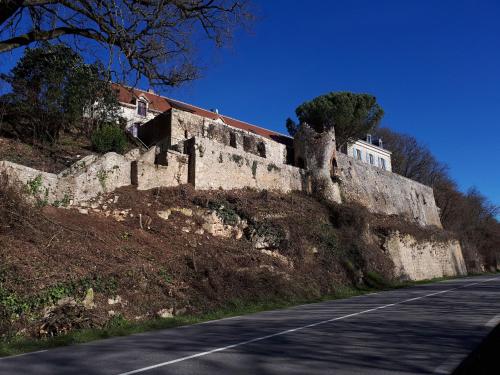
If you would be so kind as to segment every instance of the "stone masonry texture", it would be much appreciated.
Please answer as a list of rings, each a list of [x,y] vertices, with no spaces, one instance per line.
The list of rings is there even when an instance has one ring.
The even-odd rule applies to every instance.
[[[432,188],[396,174],[361,162],[342,154],[337,153],[337,169],[336,173],[340,179],[339,183],[343,201],[359,203],[373,212],[391,215],[401,215],[407,220],[416,222],[421,225],[433,225],[441,228],[438,208],[436,205]]]
[[[295,142],[297,147],[295,159],[303,158],[303,169],[286,163],[290,161],[289,146],[247,131],[231,127],[218,120],[212,120],[178,109],[172,109],[151,121],[154,126],[146,131],[152,146],[142,154],[137,148],[124,156],[114,153],[87,156],[59,174],[47,173],[7,161],[0,161],[0,173],[5,173],[12,182],[26,187],[37,180],[39,198],[43,198],[48,204],[67,200],[76,205],[123,186],[134,185],[140,190],[176,186],[189,183],[199,190],[252,188],[262,190],[271,190],[287,193],[292,191],[315,192],[314,181],[319,180],[311,168],[323,168],[321,179],[327,179],[332,186],[324,198],[340,203],[358,203],[375,213],[398,216],[422,226],[433,226],[441,228],[439,210],[436,205],[432,188],[395,174],[335,152],[335,133],[325,135],[324,141],[309,144],[306,137],[300,142]],[[397,278],[416,280],[445,276],[466,274],[466,269],[458,241],[439,242],[432,239],[416,241],[413,237],[394,232],[387,235],[383,246],[395,264],[394,273]],[[323,149],[319,153],[315,151],[319,146]],[[320,155],[321,159],[315,160],[316,155]]]

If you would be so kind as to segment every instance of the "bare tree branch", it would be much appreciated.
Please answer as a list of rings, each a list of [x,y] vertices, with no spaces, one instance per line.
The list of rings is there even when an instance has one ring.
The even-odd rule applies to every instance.
[[[77,40],[88,40],[96,42],[107,50],[110,57],[116,58],[115,50],[119,52],[118,63],[125,62],[122,74],[127,75],[133,71],[137,77],[146,76],[152,85],[174,85],[197,78],[199,67],[194,63],[192,41],[202,35],[214,42],[216,46],[222,46],[230,39],[235,28],[243,25],[251,19],[247,6],[247,0],[4,0],[0,0],[0,53],[9,51],[38,42],[56,39],[66,42],[73,40],[66,37],[71,36]]]
[[[23,46],[28,45],[36,41],[44,41],[58,38],[64,35],[77,35],[93,39],[98,40],[99,34],[94,31],[96,30],[86,29],[80,29],[65,27],[60,27],[45,31],[32,31],[22,35],[0,42],[0,53],[4,52]]]

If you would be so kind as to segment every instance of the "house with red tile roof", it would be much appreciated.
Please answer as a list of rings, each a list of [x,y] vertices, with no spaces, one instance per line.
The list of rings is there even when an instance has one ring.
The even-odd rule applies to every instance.
[[[117,84],[112,84],[117,92],[118,99],[122,108],[122,115],[127,121],[127,126],[137,125],[141,125],[151,120],[160,114],[169,111],[173,108],[195,114],[202,117],[215,121],[220,121],[224,124],[235,128],[240,129],[280,142],[288,143],[292,140],[289,136],[270,130],[224,115],[220,114],[216,111],[207,110],[187,103],[156,94],[151,90],[146,91]]]
[[[217,133],[219,137],[218,141],[224,144],[240,144],[244,149],[257,155],[272,155],[273,162],[293,164],[293,139],[289,136],[248,123],[219,113],[215,110],[208,110],[184,102],[159,95],[150,90],[147,91],[114,84],[121,107],[123,117],[127,119],[127,125],[133,134],[148,146],[162,144],[167,148],[174,149],[182,149],[184,141],[194,136],[211,138]],[[382,147],[381,140],[377,139],[373,143],[369,134],[367,140],[359,140],[347,146],[346,150],[341,151],[356,159],[380,168],[391,171],[391,153]],[[255,146],[250,147],[250,143]]]

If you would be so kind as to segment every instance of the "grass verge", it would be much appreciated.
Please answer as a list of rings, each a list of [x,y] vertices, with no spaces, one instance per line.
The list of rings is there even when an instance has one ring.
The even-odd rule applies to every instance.
[[[286,300],[280,299],[269,301],[255,301],[251,302],[238,300],[230,301],[224,308],[199,315],[187,315],[168,318],[161,318],[142,321],[129,321],[118,316],[102,329],[89,329],[74,331],[64,335],[43,339],[30,339],[22,337],[16,337],[0,341],[0,357],[16,355],[39,350],[88,342],[103,339],[162,329],[172,328],[200,323],[213,320],[272,310],[287,308],[303,304],[321,302],[331,300],[348,298],[378,291],[402,288],[460,278],[459,276],[438,278],[419,281],[408,281],[393,283],[387,283],[375,274],[368,277],[368,287],[358,288],[343,286],[338,286],[335,293],[331,295],[326,295],[319,298]]]

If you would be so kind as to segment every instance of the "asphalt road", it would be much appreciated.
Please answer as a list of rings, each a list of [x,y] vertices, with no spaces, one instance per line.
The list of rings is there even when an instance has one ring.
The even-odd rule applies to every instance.
[[[172,329],[134,335],[0,359],[0,374],[207,374],[433,374],[449,374],[478,345],[500,320],[500,276],[481,276],[454,280],[377,293],[346,299],[299,306],[294,308],[260,313]]]

